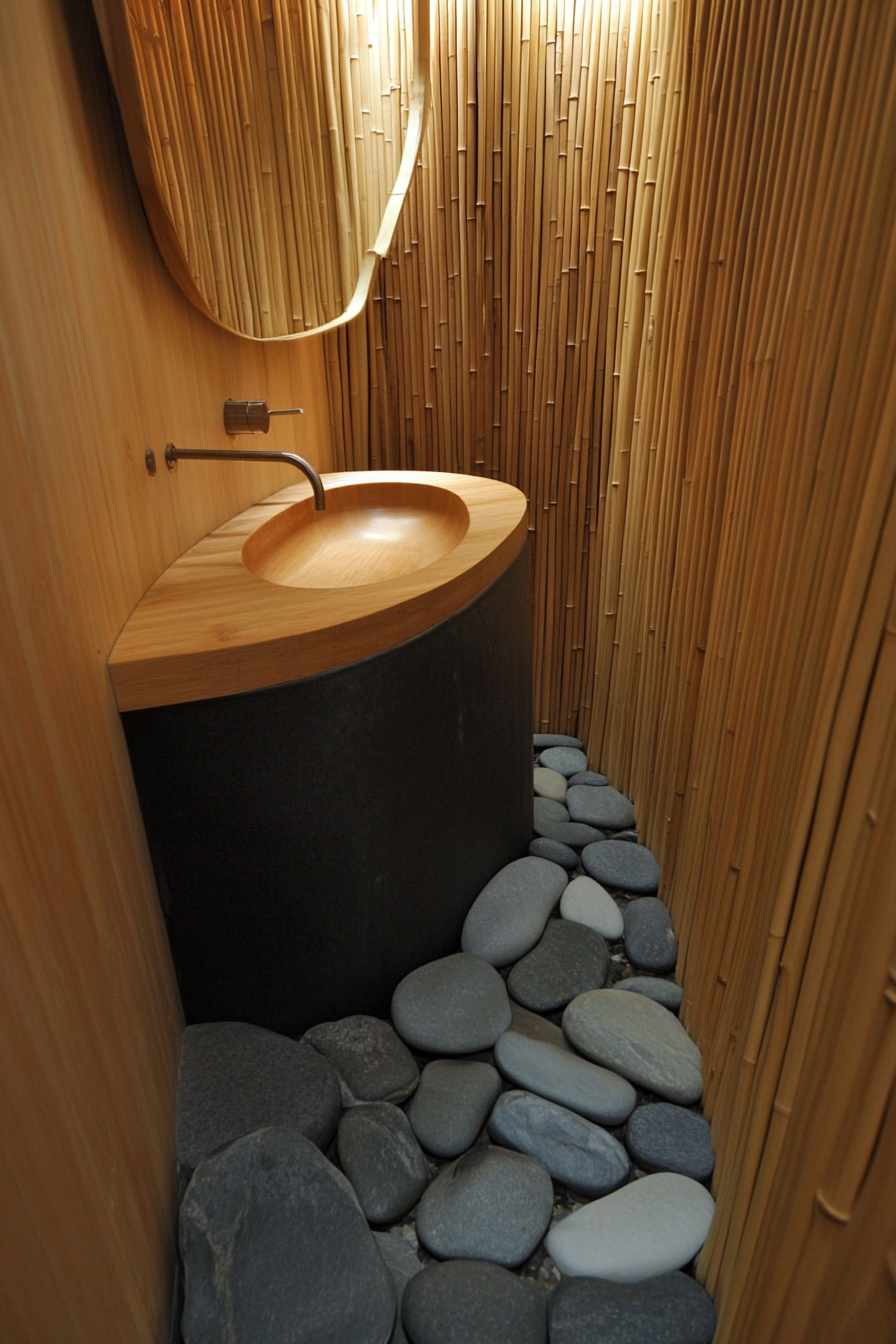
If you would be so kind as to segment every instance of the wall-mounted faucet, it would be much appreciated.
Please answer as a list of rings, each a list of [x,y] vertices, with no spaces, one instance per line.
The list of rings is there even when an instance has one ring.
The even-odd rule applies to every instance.
[[[234,400],[228,398],[224,404],[224,425],[226,433],[231,436],[241,434],[268,433],[270,426],[270,416],[303,414],[303,408],[271,410],[265,400]]]
[[[271,450],[195,450],[179,449],[172,443],[168,443],[165,452],[165,461],[169,470],[175,470],[178,462],[181,458],[248,461],[273,461],[286,463],[295,467],[304,473],[311,484],[314,495],[316,511],[323,511],[326,507],[324,487],[317,472],[305,459],[293,453]],[[145,458],[147,470],[151,475],[155,475],[155,459],[151,449],[147,449]]]

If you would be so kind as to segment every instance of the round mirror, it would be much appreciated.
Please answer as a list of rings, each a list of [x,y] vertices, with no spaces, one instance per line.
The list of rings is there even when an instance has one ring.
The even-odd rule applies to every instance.
[[[144,204],[162,256],[181,288],[198,309],[227,330],[256,340],[293,338],[345,323],[364,307],[379,257],[386,254],[416,162],[422,137],[429,73],[429,7],[423,0],[184,0],[93,0]]]

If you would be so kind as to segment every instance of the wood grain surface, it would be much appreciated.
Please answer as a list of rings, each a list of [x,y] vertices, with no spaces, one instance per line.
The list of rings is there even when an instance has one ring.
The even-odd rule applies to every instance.
[[[251,547],[261,531],[311,497],[310,485],[302,481],[226,522],[173,563],[148,591],[121,632],[108,664],[121,711],[203,699],[260,689],[340,667],[391,648],[453,615],[486,588],[514,559],[526,541],[526,500],[514,487],[460,474],[364,473],[364,482],[377,484],[399,503],[417,486],[436,486],[467,512],[469,520],[456,544],[424,567],[373,583],[345,586],[294,587],[262,578],[243,562],[243,545]],[[336,513],[341,492],[357,495],[356,474],[324,475],[325,490]],[[326,520],[326,514],[315,514],[309,503],[309,519]]]
[[[80,0],[37,0],[0,6],[0,123],[4,148],[4,187],[0,195],[0,464],[0,901],[0,1338],[7,1344],[167,1344],[175,1233],[174,1111],[181,1030],[178,996],[107,664],[109,650],[143,593],[174,558],[224,520],[294,479],[294,471],[274,465],[202,463],[200,472],[147,475],[142,461],[146,444],[228,448],[221,417],[225,397],[267,397],[272,405],[304,405],[305,416],[279,422],[264,443],[305,455],[324,471],[332,464],[320,343],[270,350],[226,334],[193,310],[164,267],[149,232],[131,170],[90,4]]]
[[[333,476],[328,478],[325,510],[317,510],[307,498],[291,505],[256,529],[242,545],[242,562],[256,575],[271,582],[299,588],[332,588],[365,586],[415,573],[452,552],[468,533],[471,515],[454,479],[442,485],[397,474],[384,479],[382,473],[363,473],[337,487]]]

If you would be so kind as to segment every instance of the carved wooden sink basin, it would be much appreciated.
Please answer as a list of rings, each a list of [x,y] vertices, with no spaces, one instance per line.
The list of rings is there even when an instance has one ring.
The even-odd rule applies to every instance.
[[[317,513],[310,498],[284,509],[252,533],[242,548],[242,561],[253,573],[270,582],[299,588],[343,588],[377,583],[415,573],[448,554],[461,542],[469,529],[470,513],[462,497],[453,490],[417,480],[361,479],[326,490],[326,511]]]
[[[503,482],[451,473],[403,472],[361,472],[324,475],[327,510],[315,513],[310,484],[301,480],[229,520],[175,560],[146,593],[124,627],[110,655],[109,668],[118,706],[122,711],[215,698],[280,685],[354,663],[394,647],[454,615],[487,588],[521,552],[527,533],[526,499],[521,492]]]

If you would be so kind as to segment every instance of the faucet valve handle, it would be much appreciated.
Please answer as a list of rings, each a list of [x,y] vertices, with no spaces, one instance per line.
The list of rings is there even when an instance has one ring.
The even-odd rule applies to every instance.
[[[224,425],[226,433],[231,436],[242,434],[269,433],[271,416],[303,414],[303,408],[294,408],[278,410],[271,410],[265,400],[234,400],[228,398],[224,404]]]

